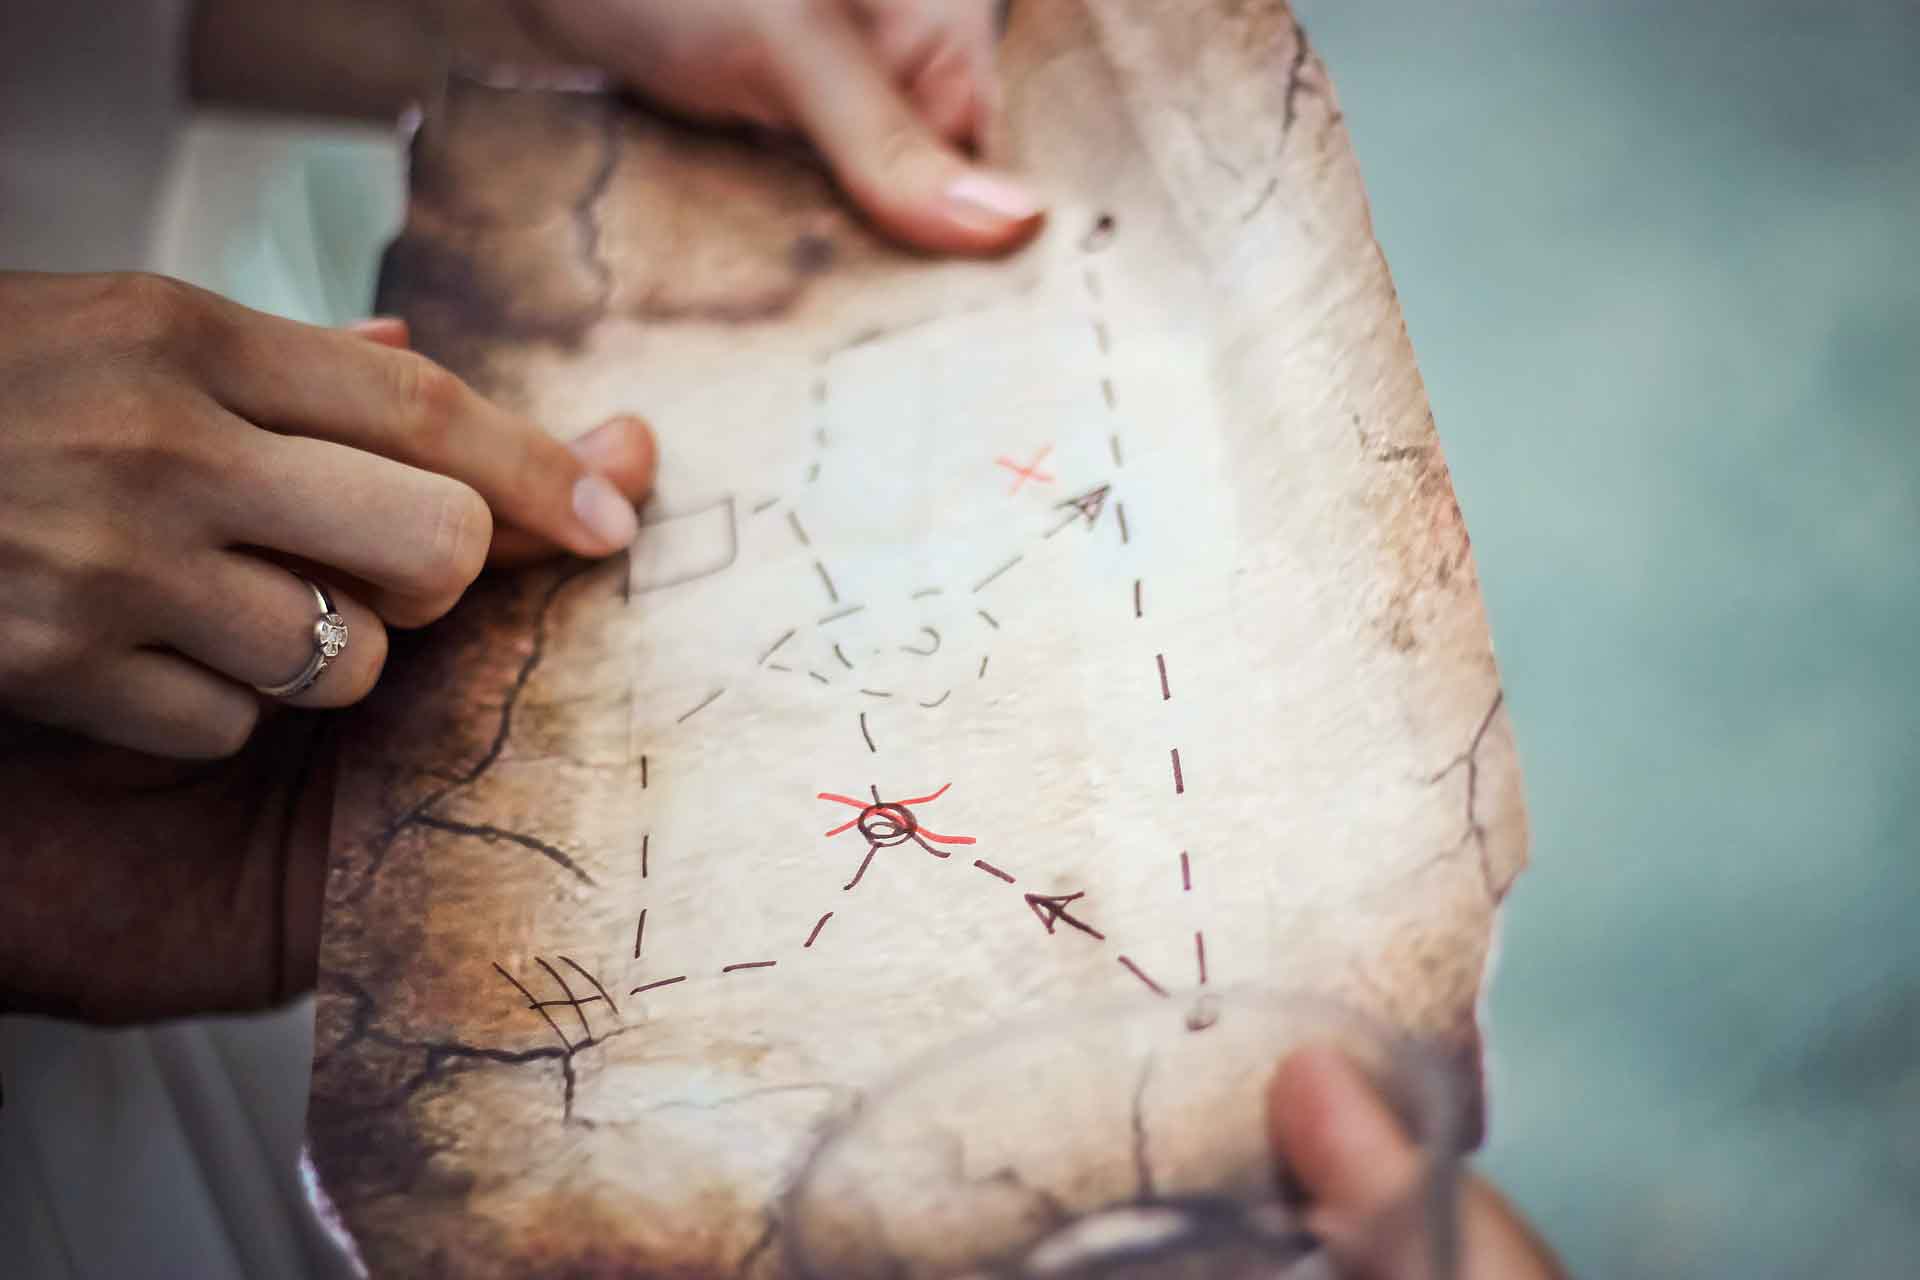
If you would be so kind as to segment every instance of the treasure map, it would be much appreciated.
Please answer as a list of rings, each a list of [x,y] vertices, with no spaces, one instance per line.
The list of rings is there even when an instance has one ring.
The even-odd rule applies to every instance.
[[[1481,1127],[1479,997],[1498,905],[1526,857],[1518,767],[1463,525],[1328,74],[1279,0],[1019,0],[1004,38],[1005,114],[989,152],[1048,193],[1049,225],[1028,248],[997,262],[932,260],[871,234],[807,155],[666,121],[614,96],[488,81],[456,82],[415,136],[409,217],[384,266],[381,309],[409,317],[419,347],[563,435],[640,411],[661,440],[660,477],[629,555],[485,578],[446,622],[403,647],[351,734],[336,808],[320,975],[310,1146],[323,1182],[374,1275],[930,1276],[987,1270],[1101,1206],[1197,1195],[1244,1171],[1277,1038],[1230,1034],[1233,991],[1307,992],[1378,1021],[1444,1062],[1464,1128]],[[1107,1058],[979,1049],[1005,1027],[1059,1025],[1114,1007],[1176,1018],[1186,1031]],[[826,1195],[805,1193],[819,1147],[889,1091],[888,1128]]]

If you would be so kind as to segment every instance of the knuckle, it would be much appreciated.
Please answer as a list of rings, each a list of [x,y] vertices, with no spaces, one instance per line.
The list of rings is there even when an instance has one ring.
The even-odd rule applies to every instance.
[[[456,593],[464,591],[476,578],[484,566],[492,538],[492,517],[488,504],[472,489],[456,482],[448,485],[446,495],[440,500],[436,534],[433,541],[436,553],[448,567],[447,585]]]
[[[42,550],[42,567],[51,576],[39,593],[36,623],[48,632],[30,646],[40,670],[52,675],[83,659],[93,643],[114,630],[114,620],[122,615],[124,602],[138,598],[141,588],[137,566],[138,553],[130,539],[110,534],[92,540],[83,548],[53,545]]]
[[[405,630],[423,627],[435,620],[440,614],[431,603],[421,598],[384,591],[372,602],[379,616],[387,626]]]
[[[109,420],[103,429],[105,447],[111,451],[114,486],[133,509],[147,510],[155,499],[187,492],[186,482],[216,475],[234,464],[201,430],[191,410],[176,406],[142,388],[133,388],[102,406]]]
[[[153,524],[163,514],[175,517],[182,507],[240,466],[230,438],[218,430],[205,401],[172,382],[158,369],[133,367],[141,358],[122,351],[117,359],[92,370],[94,380],[76,401],[60,406],[57,424],[62,460],[72,468],[70,490],[78,501],[108,507],[108,516],[126,523],[149,521],[144,535],[166,537],[178,531],[171,520]]]
[[[811,26],[816,27],[839,15],[834,12],[845,0],[768,0],[763,11],[770,24],[778,31],[789,31]]]
[[[396,426],[409,459],[433,459],[446,455],[449,436],[456,422],[464,388],[457,377],[429,358],[403,351],[393,361],[398,418]]]
[[[846,21],[846,0],[786,0],[785,9],[790,21],[817,29],[829,23]]]
[[[192,737],[193,754],[211,759],[224,759],[238,754],[252,737],[262,713],[258,700],[236,689],[232,697],[223,699],[195,728]]]
[[[40,701],[52,690],[57,690],[84,663],[86,646],[72,629],[49,619],[29,619],[10,623],[7,628],[4,659],[0,661],[0,695],[11,701]]]
[[[798,62],[789,54],[797,42],[814,39],[848,21],[845,0],[765,0],[757,18],[731,45],[732,71],[753,73],[758,79],[741,83],[773,84],[799,72]]]
[[[902,184],[907,184],[942,161],[942,154],[917,119],[909,111],[888,112],[888,118],[875,128],[867,144],[870,161],[874,171]]]
[[[131,535],[116,530],[97,538],[87,558],[76,565],[68,580],[69,607],[75,615],[110,615],[124,602],[143,597],[152,578],[144,546]]]
[[[426,504],[428,527],[414,581],[408,584],[411,593],[436,606],[431,614],[434,618],[445,612],[477,577],[485,563],[492,537],[492,515],[486,503],[474,490],[458,482],[442,479],[436,486],[437,493]]]
[[[179,281],[148,273],[120,273],[108,276],[94,303],[98,313],[93,328],[112,346],[127,354],[150,354],[171,349],[192,331],[207,311],[199,291]]]

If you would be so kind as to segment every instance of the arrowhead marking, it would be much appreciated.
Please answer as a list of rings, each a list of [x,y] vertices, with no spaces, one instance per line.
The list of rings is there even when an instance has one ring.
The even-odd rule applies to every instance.
[[[1099,940],[1105,940],[1105,935],[1094,927],[1072,915],[1067,909],[1069,905],[1085,896],[1085,891],[1064,895],[1046,895],[1030,893],[1023,895],[1027,904],[1049,933],[1054,934],[1056,923],[1064,923]]]

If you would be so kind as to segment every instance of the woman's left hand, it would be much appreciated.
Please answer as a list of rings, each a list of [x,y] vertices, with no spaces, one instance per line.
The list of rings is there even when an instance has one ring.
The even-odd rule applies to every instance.
[[[663,105],[699,118],[798,130],[811,139],[850,196],[885,233],[932,252],[1003,253],[1028,239],[1040,223],[1043,207],[1019,181],[974,162],[966,153],[983,143],[996,108],[996,0],[524,0],[548,37],[566,56],[602,66]]]

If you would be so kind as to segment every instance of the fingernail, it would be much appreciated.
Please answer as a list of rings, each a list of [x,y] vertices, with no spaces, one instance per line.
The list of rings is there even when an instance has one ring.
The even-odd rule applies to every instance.
[[[984,213],[996,221],[1023,222],[1038,217],[1043,210],[1038,201],[1024,186],[1013,179],[981,170],[969,170],[962,173],[947,186],[945,195],[950,204],[972,211],[975,216]]]
[[[632,504],[606,479],[597,473],[587,472],[575,483],[572,497],[574,511],[583,524],[609,548],[616,549],[632,542],[638,532],[638,519]]]

